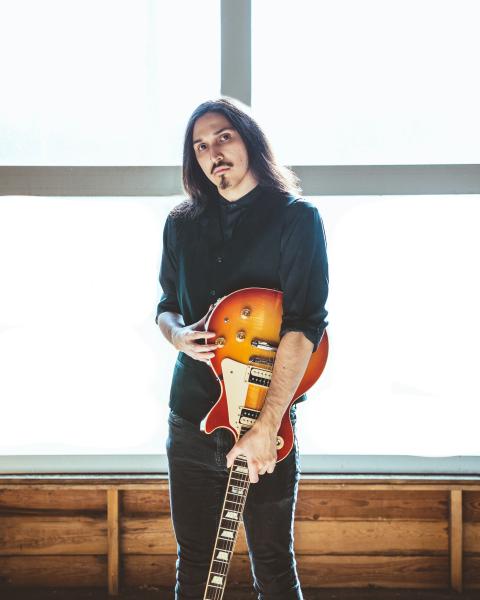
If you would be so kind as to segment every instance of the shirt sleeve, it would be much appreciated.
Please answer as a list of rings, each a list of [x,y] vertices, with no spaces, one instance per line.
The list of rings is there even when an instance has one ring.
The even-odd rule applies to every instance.
[[[301,200],[288,207],[286,221],[282,232],[280,266],[280,278],[283,295],[283,313],[280,334],[280,339],[287,331],[301,331],[313,344],[312,353],[317,349],[328,322],[326,319],[327,313],[325,306],[327,300],[329,281],[326,238],[322,219],[316,207],[307,201]]]
[[[178,302],[176,284],[176,277],[177,265],[175,249],[174,226],[170,214],[165,221],[163,236],[163,246],[159,279],[162,290],[160,301],[157,306],[157,313],[154,321],[158,324],[158,316],[164,312],[173,312],[181,314]]]

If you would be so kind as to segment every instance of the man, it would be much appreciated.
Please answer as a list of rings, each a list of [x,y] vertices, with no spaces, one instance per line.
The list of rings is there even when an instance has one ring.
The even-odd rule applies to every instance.
[[[261,600],[303,599],[297,573],[293,545],[293,519],[299,479],[299,458],[296,434],[294,448],[284,460],[276,464],[276,435],[282,418],[304,373],[312,352],[317,348],[327,324],[325,306],[328,290],[328,270],[325,236],[321,218],[315,206],[297,197],[298,181],[293,172],[276,163],[270,146],[258,124],[247,114],[226,98],[202,103],[190,117],[185,134],[183,160],[183,184],[189,198],[171,211],[165,223],[160,278],[163,294],[157,309],[157,322],[164,336],[179,352],[174,371],[170,394],[169,434],[167,444],[172,519],[178,546],[176,599],[203,597],[230,467],[239,454],[246,456],[251,484],[243,516],[256,592]],[[235,444],[230,432],[220,428],[208,436],[199,429],[200,422],[219,398],[220,388],[207,361],[215,355],[214,332],[204,332],[205,314],[217,299],[244,287],[262,287],[281,290],[283,294],[283,319],[271,383],[261,413],[252,428]],[[292,406],[291,419],[295,430],[295,404],[305,399],[305,394]]]

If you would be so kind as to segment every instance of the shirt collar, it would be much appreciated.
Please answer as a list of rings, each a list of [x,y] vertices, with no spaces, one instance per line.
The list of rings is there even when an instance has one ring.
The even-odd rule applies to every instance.
[[[233,201],[226,200],[216,189],[216,202],[223,208],[227,210],[233,210],[237,208],[244,207],[252,204],[257,198],[261,192],[261,188],[258,183],[255,188],[254,188],[244,195],[238,199]]]

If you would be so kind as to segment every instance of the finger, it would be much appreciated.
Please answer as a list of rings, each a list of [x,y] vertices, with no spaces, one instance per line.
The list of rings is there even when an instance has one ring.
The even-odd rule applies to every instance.
[[[254,464],[249,461],[247,461],[249,473],[250,482],[252,483],[256,483],[259,481],[258,472],[258,467]]]
[[[229,452],[226,456],[227,462],[227,468],[230,468],[233,464],[238,454],[235,449],[235,445]]]
[[[199,346],[196,343],[194,346],[194,351],[197,352],[211,352],[218,349],[218,346],[215,344],[207,344]]]
[[[196,352],[194,349],[193,354],[197,360],[207,360],[208,358],[212,358],[215,356],[215,352],[211,352],[208,354],[207,354],[204,352]]]
[[[267,469],[266,468],[267,473],[271,474],[272,472],[273,474],[276,464],[277,463],[272,463],[274,464],[269,465]]]
[[[189,333],[189,336],[194,339],[200,339],[204,338],[205,339],[214,337],[216,334],[215,332],[191,330]]]

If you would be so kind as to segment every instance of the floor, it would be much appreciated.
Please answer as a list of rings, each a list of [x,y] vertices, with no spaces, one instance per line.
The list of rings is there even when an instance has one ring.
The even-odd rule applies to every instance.
[[[321,589],[307,589],[303,590],[304,600],[480,600],[480,590],[469,591],[462,594],[458,594],[449,590],[422,590],[400,589],[369,589],[361,588],[353,589],[323,588]],[[92,588],[78,589],[0,588],[0,600],[112,600],[113,596],[109,596],[106,591]],[[152,586],[142,586],[138,588],[131,588],[124,590],[117,596],[118,600],[175,600],[172,591]],[[225,592],[223,600],[256,600],[256,596],[252,590],[230,589]]]

